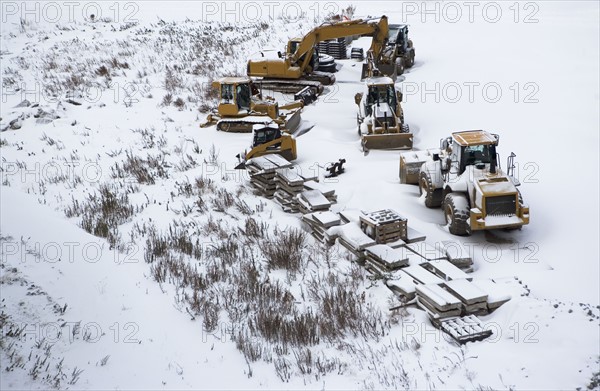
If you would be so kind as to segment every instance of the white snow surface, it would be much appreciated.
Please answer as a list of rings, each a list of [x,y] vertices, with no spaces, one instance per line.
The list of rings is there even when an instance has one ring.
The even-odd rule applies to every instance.
[[[135,225],[154,224],[163,231],[174,221],[205,223],[209,215],[235,233],[247,217],[235,208],[184,213],[190,201],[176,192],[177,184],[204,175],[245,201],[258,221],[283,229],[303,227],[297,215],[285,214],[277,204],[251,193],[248,174],[234,171],[235,155],[249,147],[252,135],[217,132],[215,128],[198,128],[207,115],[198,111],[209,76],[243,75],[248,57],[265,47],[283,50],[286,41],[311,29],[329,9],[322,3],[279,3],[272,21],[264,11],[260,19],[242,18],[243,2],[231,13],[224,12],[224,2],[135,2],[135,9],[117,2],[121,12],[117,21],[85,21],[78,10],[73,21],[21,20],[3,5],[0,52],[2,84],[1,129],[16,119],[22,127],[1,132],[0,235],[1,239],[0,320],[28,326],[28,338],[9,339],[3,322],[0,356],[0,389],[47,389],[53,383],[17,367],[7,372],[11,352],[24,357],[26,368],[51,344],[53,369],[64,359],[62,389],[410,389],[584,389],[600,371],[600,261],[599,240],[600,48],[599,3],[583,1],[500,2],[501,16],[495,24],[481,14],[487,3],[477,4],[469,21],[469,7],[457,2],[461,16],[443,2],[428,2],[434,14],[422,14],[423,2],[355,2],[358,17],[387,15],[391,23],[408,23],[416,49],[416,64],[396,81],[404,96],[403,109],[418,150],[438,147],[440,139],[457,130],[484,129],[500,135],[499,151],[504,170],[509,152],[515,152],[521,194],[530,208],[531,222],[521,230],[478,232],[465,239],[450,235],[440,209],[426,209],[416,186],[398,184],[399,152],[373,150],[364,156],[357,131],[354,95],[362,90],[359,63],[342,59],[335,83],[301,115],[317,125],[297,139],[299,173],[304,177],[321,176],[319,186],[335,189],[338,201],[331,210],[342,211],[393,209],[408,218],[408,225],[427,235],[427,243],[453,242],[474,259],[474,283],[494,300],[512,299],[481,321],[495,333],[489,340],[458,346],[433,328],[423,311],[409,307],[399,316],[389,316],[390,332],[377,340],[350,336],[344,341],[354,349],[322,341],[313,351],[345,362],[344,369],[318,377],[295,373],[284,383],[270,362],[247,362],[226,331],[204,332],[200,318],[193,321],[177,299],[180,294],[171,283],[157,284],[143,256],[145,240],[137,238],[125,252],[111,249],[107,241],[80,229],[78,217],[66,218],[64,209],[96,192],[101,183],[138,184],[130,178],[112,178],[111,167],[123,161],[127,152],[144,159],[166,150],[164,165],[171,175],[128,194],[136,209],[134,216],[118,228],[124,243]],[[213,26],[270,24],[269,28],[248,27],[249,35],[231,28],[210,33],[234,52],[206,52],[201,60],[186,57],[210,20]],[[72,98],[83,105],[68,104],[62,90],[60,99],[29,91],[49,85],[68,85],[70,75],[79,75],[88,91]],[[365,279],[359,285],[367,300],[388,315],[392,295],[382,282]],[[184,99],[183,109],[164,104],[166,69],[188,68],[172,97]],[[302,279],[290,281],[281,270],[273,270],[268,278],[287,284],[296,301],[306,306]],[[39,108],[16,108],[25,98],[60,117],[47,122],[33,117]],[[324,180],[323,166],[345,157],[345,174]],[[129,64],[112,68],[110,78],[93,73],[114,58]],[[38,349],[33,345],[58,324],[63,333],[55,342],[46,337]],[[340,247],[336,267],[346,274],[350,262]],[[286,20],[280,17],[300,6],[307,18]],[[137,25],[129,26],[123,18],[133,9]],[[78,321],[87,335],[68,332]],[[153,143],[139,133],[139,129],[152,129]],[[103,16],[113,16],[109,1],[102,6]],[[197,75],[190,72],[195,61],[203,70]],[[78,184],[69,180],[73,172],[84,180]],[[334,227],[354,239],[359,234]],[[370,41],[362,38],[359,46],[368,47]],[[208,63],[219,65],[205,74]],[[94,91],[103,91],[97,99],[89,96]],[[311,265],[311,274],[322,272]]]

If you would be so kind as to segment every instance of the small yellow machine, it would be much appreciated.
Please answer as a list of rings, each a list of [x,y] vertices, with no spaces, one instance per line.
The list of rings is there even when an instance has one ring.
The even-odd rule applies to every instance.
[[[238,155],[239,163],[235,168],[238,169],[243,169],[247,160],[258,157],[270,154],[279,154],[289,161],[297,159],[296,140],[292,135],[282,132],[280,128],[276,124],[272,123],[267,125],[255,124],[253,128],[253,140],[250,151]]]
[[[216,124],[218,130],[229,132],[252,132],[254,124],[267,124],[274,122],[282,128],[292,132],[297,129],[301,121],[301,112],[304,105],[301,101],[295,101],[289,104],[280,106],[274,99],[270,98],[263,99],[258,89],[248,77],[226,77],[213,82],[212,86],[218,91],[219,101],[217,112],[209,114],[206,121],[199,126],[206,127]]]
[[[425,205],[431,208],[442,207],[450,233],[457,235],[469,235],[472,231],[505,228],[519,228],[529,223],[529,207],[525,205],[518,189],[519,181],[512,175],[514,171],[514,153],[509,156],[507,164],[507,174],[503,173],[498,164],[496,149],[500,136],[480,130],[454,132],[450,137],[441,140],[439,149],[405,152],[400,154],[400,183],[419,184],[420,193],[425,197]]]

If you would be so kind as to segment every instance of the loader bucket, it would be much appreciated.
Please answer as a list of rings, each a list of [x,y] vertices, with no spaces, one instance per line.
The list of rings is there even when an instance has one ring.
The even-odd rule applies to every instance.
[[[389,77],[394,81],[396,81],[397,77],[397,68],[395,64],[394,63],[388,64],[383,63],[379,63],[377,67],[382,74]]]
[[[386,134],[377,134],[363,135],[362,138],[363,147],[368,150],[373,149],[412,149],[413,145],[413,133],[388,133]]]

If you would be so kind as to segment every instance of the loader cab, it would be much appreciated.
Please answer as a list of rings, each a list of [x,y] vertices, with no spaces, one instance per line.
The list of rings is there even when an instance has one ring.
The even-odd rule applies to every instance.
[[[487,166],[495,169],[497,162],[496,147],[498,143],[498,136],[484,131],[465,131],[461,132],[453,133],[452,138],[453,142],[451,156],[452,166],[458,171],[458,175],[462,174],[468,166],[475,166],[479,168],[483,168]]]
[[[389,27],[388,37],[388,41],[389,45],[395,46],[397,55],[402,55],[407,52],[409,48],[408,45],[409,38],[408,37],[408,25],[396,24],[390,24]]]
[[[252,93],[251,89],[250,80],[245,78],[238,78],[231,77],[227,78],[224,78],[212,84],[214,87],[219,89],[219,98],[220,98],[218,110],[220,115],[225,116],[245,115],[251,110],[251,97]]]
[[[252,148],[256,147],[260,145],[268,143],[282,137],[281,131],[276,124],[271,123],[266,125],[260,124],[254,125],[253,130],[254,135]]]
[[[367,82],[367,92],[365,112],[367,116],[371,115],[373,106],[376,106],[385,103],[387,103],[396,116],[398,115],[397,110],[397,94],[392,80],[386,77],[379,77],[377,78],[373,78]]]

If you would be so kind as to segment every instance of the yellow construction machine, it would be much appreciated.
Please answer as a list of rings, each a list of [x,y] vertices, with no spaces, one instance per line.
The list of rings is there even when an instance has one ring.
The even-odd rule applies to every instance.
[[[401,105],[402,93],[396,90],[394,81],[389,77],[383,76],[375,64],[373,52],[368,50],[366,66],[363,71],[365,91],[355,95],[355,101],[358,107],[357,118],[358,132],[361,137],[363,150],[367,151],[371,149],[413,149],[413,136],[410,132],[408,124],[404,124],[404,113]]]
[[[271,97],[264,98],[257,87],[248,77],[225,77],[213,82],[211,86],[218,91],[219,104],[216,112],[209,114],[206,121],[199,126],[206,127],[216,124],[218,130],[229,132],[252,132],[254,125],[259,124],[266,125],[274,122],[282,129],[293,132],[298,128],[301,121],[301,112],[304,105],[302,101],[297,101],[281,106]]]
[[[244,153],[237,155],[239,162],[235,169],[243,169],[247,160],[258,157],[270,154],[279,154],[289,161],[297,159],[296,141],[293,135],[283,132],[275,123],[265,125],[257,124],[253,125],[253,140],[250,151],[245,151]]]
[[[257,59],[251,59],[248,63],[247,76],[262,78],[260,82],[266,88],[278,91],[295,93],[307,87],[313,89],[315,93],[320,94],[324,85],[332,84],[335,80],[334,74],[316,71],[319,57],[315,47],[319,42],[351,36],[372,36],[373,38],[370,50],[374,53],[376,61],[384,63],[390,62],[395,63],[395,59],[382,61],[384,50],[387,46],[389,32],[387,16],[382,16],[381,18],[371,19],[362,19],[338,22],[327,22],[313,29],[303,37],[290,40],[285,53],[278,52],[276,56],[269,56],[270,52],[261,52],[261,57]],[[395,56],[396,51],[392,50],[388,54]]]
[[[442,207],[450,233],[457,235],[469,235],[472,231],[505,228],[511,229],[519,228],[529,223],[529,207],[523,203],[522,195],[517,188],[521,184],[514,176],[514,152],[508,158],[506,174],[500,169],[496,150],[500,136],[480,130],[454,132],[450,137],[441,140],[439,149],[405,152],[400,155],[400,183],[418,184],[426,206],[431,208]]]

